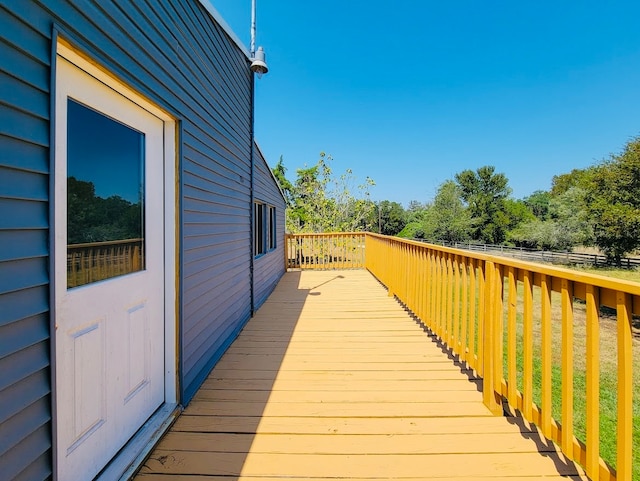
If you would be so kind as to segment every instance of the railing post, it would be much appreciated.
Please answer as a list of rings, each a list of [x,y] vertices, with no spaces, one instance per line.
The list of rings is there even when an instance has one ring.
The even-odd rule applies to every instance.
[[[561,442],[562,450],[569,459],[573,459],[573,433],[574,409],[573,405],[574,399],[574,337],[573,292],[573,285],[568,279],[561,279],[562,326],[562,416],[561,420],[562,430],[562,437]]]
[[[633,378],[632,372],[633,365],[632,304],[631,298],[627,293],[617,292],[617,300],[618,364],[617,423],[617,480],[631,479],[633,468]]]
[[[390,271],[389,272],[388,295],[390,297],[394,297],[394,291],[396,282],[396,265],[397,267],[396,251],[395,247],[390,241],[386,241],[388,244],[390,249],[389,258],[390,258],[389,267]]]
[[[502,415],[501,396],[495,389],[503,374],[499,368],[500,364],[497,360],[497,353],[501,347],[498,343],[502,342],[502,336],[499,330],[499,313],[501,313],[502,295],[498,285],[500,279],[498,267],[491,261],[486,261],[485,266],[484,301],[484,323],[482,335],[483,339],[483,401],[487,408],[496,416]]]
[[[288,269],[288,263],[289,243],[289,234],[285,233],[284,236],[284,244],[283,248],[284,254],[284,271],[286,272]]]
[[[586,285],[586,413],[586,471],[589,478],[595,481],[599,480],[599,468],[600,458],[599,454],[600,444],[600,429],[599,425],[600,417],[600,352],[599,341],[600,337],[599,326],[599,289],[592,285]]]

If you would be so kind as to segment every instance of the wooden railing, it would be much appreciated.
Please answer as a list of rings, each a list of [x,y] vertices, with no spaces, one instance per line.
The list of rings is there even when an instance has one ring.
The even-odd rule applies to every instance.
[[[76,244],[67,246],[67,287],[70,288],[138,271],[144,268],[142,239],[128,239],[116,241]]]
[[[582,464],[591,480],[640,480],[640,463],[631,456],[640,446],[640,432],[634,430],[633,407],[640,405],[638,394],[634,395],[632,322],[640,313],[640,284],[549,266],[367,233],[365,243],[365,266],[463,362],[483,379],[483,400],[495,415],[503,414],[503,404],[537,426],[544,436],[558,444],[567,458]],[[305,239],[305,256],[311,260],[316,254],[312,248],[324,237],[307,235]],[[303,268],[314,267],[310,262],[296,265]],[[330,237],[337,243],[340,236],[333,233]]]
[[[554,251],[499,245],[484,244],[469,242],[460,242],[432,241],[417,239],[412,239],[419,242],[472,251],[503,257],[508,257],[531,262],[536,262],[549,263],[561,265],[573,265],[594,266],[598,267],[615,265],[611,260],[604,255],[597,254],[563,251]],[[627,269],[631,269],[640,267],[640,257],[635,256],[631,257],[624,257],[620,259],[619,266]]]
[[[321,269],[341,269],[364,268],[365,233],[342,233],[338,234],[286,234],[285,262],[286,268]]]

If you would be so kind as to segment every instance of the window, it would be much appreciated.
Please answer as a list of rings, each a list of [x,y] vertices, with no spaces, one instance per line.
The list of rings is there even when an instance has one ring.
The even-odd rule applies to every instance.
[[[276,211],[275,207],[269,206],[269,230],[268,234],[269,242],[269,250],[275,249],[277,247],[276,240],[276,235],[277,231],[276,226]]]
[[[67,255],[67,287],[71,288],[145,269],[144,203],[145,195],[144,176],[145,134],[69,98],[67,102]]]
[[[276,248],[276,208],[260,202],[255,202],[254,207],[255,230],[254,231],[254,255],[259,256]]]
[[[257,256],[264,254],[266,252],[265,231],[265,215],[264,213],[266,205],[261,203],[257,202],[254,205],[254,220],[255,224],[254,239],[254,255]]]

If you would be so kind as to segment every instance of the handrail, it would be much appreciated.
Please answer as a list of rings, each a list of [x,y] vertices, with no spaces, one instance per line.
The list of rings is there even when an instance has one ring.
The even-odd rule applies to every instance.
[[[640,284],[561,268],[372,234],[368,234],[366,240],[366,267],[455,353],[483,378],[483,400],[494,414],[501,414],[503,399],[513,409],[519,410],[525,419],[539,426],[543,435],[557,443],[567,457],[581,463],[592,480],[632,480],[633,417],[632,338],[632,316],[640,315]],[[617,330],[617,431],[616,470],[604,462],[600,453],[600,312],[604,307],[615,311]],[[574,436],[574,385],[575,345],[574,322],[576,300],[585,303],[586,341],[586,438],[584,444]],[[554,363],[553,327],[561,331],[561,352]],[[562,406],[558,420],[553,415],[553,395],[559,389]],[[534,402],[534,390],[539,390],[540,405]],[[534,334],[534,326],[540,333],[539,346]],[[559,312],[551,310],[553,303],[559,307]],[[534,358],[539,360],[540,367],[534,365]],[[560,374],[554,372],[560,365]]]
[[[570,265],[577,265],[610,266],[612,262],[605,255],[599,254],[562,251],[557,251],[545,250],[521,247],[515,247],[500,245],[485,244],[470,242],[454,242],[430,240],[412,239],[418,242],[466,250],[504,257],[510,257],[531,262],[539,262]],[[620,266],[628,269],[640,267],[640,257],[635,257],[622,257],[620,260]]]
[[[365,233],[361,232],[353,233],[331,233],[309,234],[287,234],[285,241],[285,256],[286,268],[321,269],[343,269],[364,268]]]
[[[483,401],[494,414],[501,416],[505,402],[511,411],[517,410],[528,421],[537,425],[544,436],[558,444],[566,457],[583,465],[590,479],[595,481],[630,480],[634,477],[632,455],[634,439],[637,443],[640,433],[634,432],[633,419],[634,386],[632,373],[633,361],[632,316],[640,316],[640,284],[558,267],[368,233],[364,237],[364,248],[357,247],[366,268],[375,276],[463,362],[483,379]],[[600,450],[601,439],[600,424],[611,420],[601,415],[601,393],[610,381],[600,373],[601,349],[601,325],[603,312],[615,317],[617,331],[614,360],[617,372],[611,389],[617,398],[616,415],[615,455],[606,462]],[[339,262],[326,262],[326,239],[337,245],[355,234],[305,234],[288,237],[288,267],[311,268],[342,268]],[[585,415],[574,412],[574,401],[585,397]]]

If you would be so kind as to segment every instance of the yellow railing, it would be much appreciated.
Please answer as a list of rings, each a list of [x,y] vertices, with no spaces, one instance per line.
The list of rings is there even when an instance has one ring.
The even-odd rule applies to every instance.
[[[567,458],[582,464],[591,480],[631,480],[639,476],[637,464],[635,473],[632,455],[634,442],[638,444],[640,434],[633,431],[633,406],[634,398],[632,317],[640,315],[640,284],[556,267],[503,258],[367,233],[365,243],[366,258],[365,266],[455,354],[483,379],[483,399],[488,408],[497,415],[503,414],[503,402],[508,403],[510,411],[517,410],[528,421],[537,425],[544,436],[558,444]],[[325,236],[306,235],[304,239],[304,259],[313,259],[316,254],[311,247],[321,245]],[[606,455],[612,467],[602,459],[601,438],[610,436],[614,451]],[[601,414],[604,397],[613,398],[613,414]],[[606,320],[612,327],[612,336],[601,336],[601,326]],[[611,373],[600,367],[600,362],[613,364],[613,381],[607,378]],[[297,267],[317,267],[310,262],[298,262]],[[332,234],[327,237],[338,243],[340,235]],[[605,346],[606,337],[612,337],[612,346]],[[609,381],[613,387],[607,392]]]
[[[67,250],[67,288],[75,287],[121,275],[138,271],[144,268],[142,239],[128,239],[116,241],[76,244],[68,245]]]
[[[285,262],[286,268],[323,269],[341,269],[364,268],[365,233],[340,233],[338,234],[286,234]]]

